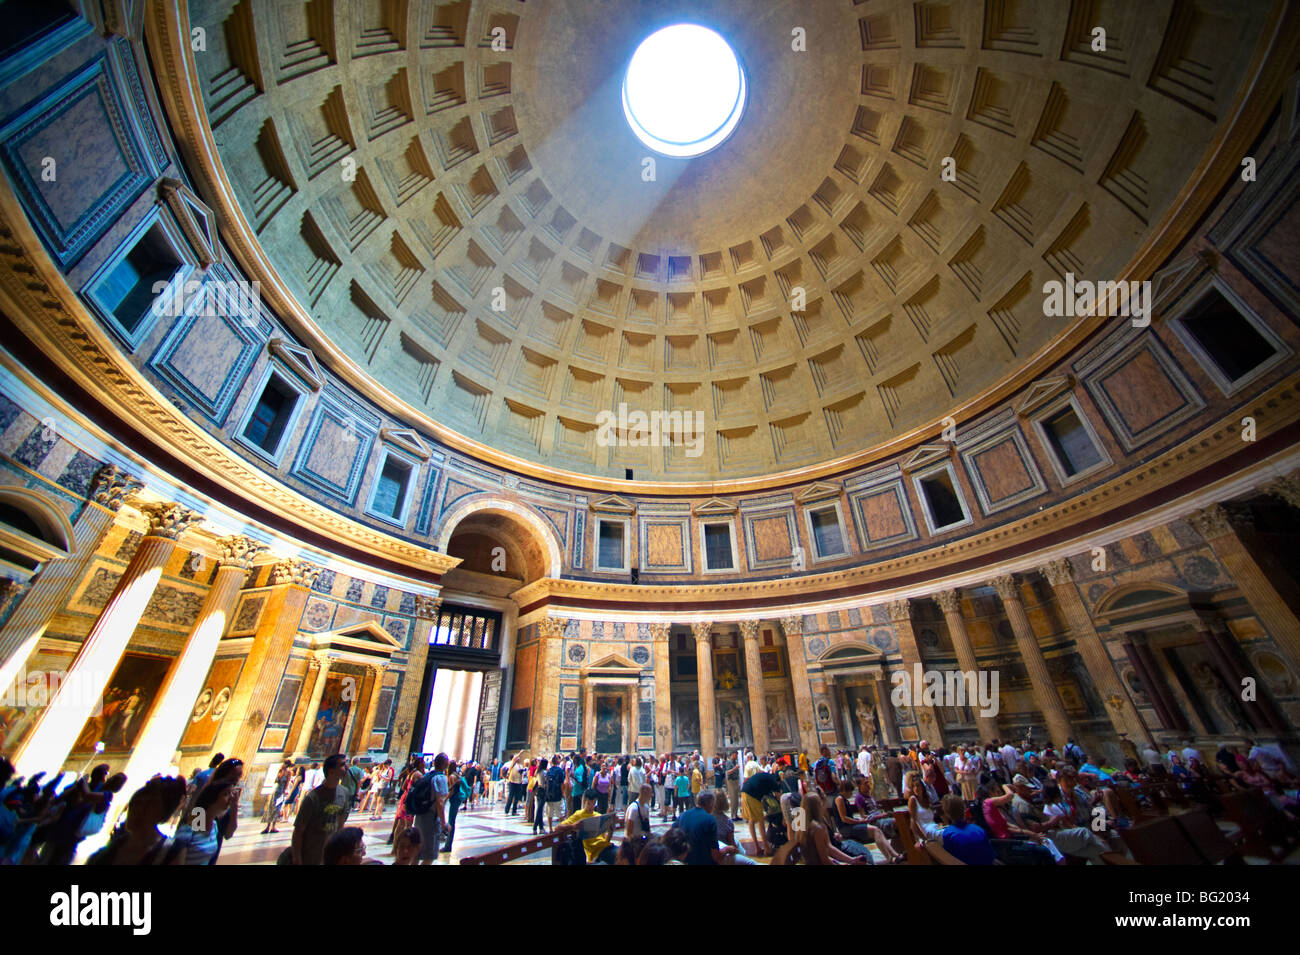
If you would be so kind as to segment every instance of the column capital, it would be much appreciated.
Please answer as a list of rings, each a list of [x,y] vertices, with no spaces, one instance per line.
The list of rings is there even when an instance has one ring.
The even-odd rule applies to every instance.
[[[747,619],[739,622],[739,628],[744,640],[749,641],[758,639],[759,621],[755,619]]]
[[[202,515],[176,503],[165,502],[161,503],[140,503],[137,508],[148,518],[149,526],[144,536],[154,536],[176,541],[185,531],[202,521]]]
[[[1293,476],[1283,476],[1275,479],[1264,485],[1262,489],[1264,493],[1282,500],[1292,507],[1300,509],[1300,478]]]
[[[559,638],[563,636],[569,622],[569,618],[548,616],[539,621],[539,627],[540,635],[544,638],[552,639]]]
[[[260,542],[254,541],[241,535],[234,535],[219,540],[220,555],[218,559],[219,566],[230,566],[245,570],[249,568],[255,559],[266,552],[268,548]]]
[[[788,636],[802,636],[803,626],[803,617],[799,614],[780,618],[780,622],[783,632]]]
[[[415,616],[420,619],[436,619],[441,602],[441,597],[433,597],[426,595],[416,595],[415,600]]]
[[[308,588],[312,586],[321,572],[321,568],[309,562],[297,559],[278,561],[273,568],[270,580],[270,586],[285,585],[293,585]]]
[[[712,621],[693,622],[691,625],[692,632],[697,642],[708,642],[711,635]]]
[[[380,680],[388,668],[386,664],[379,664],[368,664],[366,667],[367,671],[377,683]]]
[[[1039,570],[1053,588],[1067,583],[1074,579],[1074,572],[1073,567],[1068,558],[1061,558],[1047,562]]]
[[[1221,504],[1212,504],[1188,515],[1187,519],[1197,533],[1207,540],[1225,535],[1232,530],[1227,510]]]
[[[670,634],[671,627],[671,623],[665,622],[650,622],[648,626],[652,639],[658,643],[663,643],[667,642]]]
[[[93,477],[91,487],[91,500],[115,512],[119,510],[126,498],[142,489],[143,485],[141,481],[110,463],[99,469]]]
[[[910,621],[912,613],[910,600],[906,598],[901,599],[889,602],[886,606],[891,620],[898,622]]]
[[[959,590],[953,589],[938,592],[933,595],[935,600],[941,609],[945,614],[956,613],[961,614],[961,595]]]
[[[1019,601],[1020,597],[1016,577],[1012,574],[1006,574],[993,579],[990,583],[1004,602],[1012,600]]]

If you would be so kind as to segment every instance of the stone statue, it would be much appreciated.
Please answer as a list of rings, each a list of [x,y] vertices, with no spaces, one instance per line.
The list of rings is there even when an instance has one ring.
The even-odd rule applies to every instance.
[[[876,745],[876,738],[874,712],[868,705],[864,698],[859,697],[855,712],[862,738],[862,743],[870,747]]]

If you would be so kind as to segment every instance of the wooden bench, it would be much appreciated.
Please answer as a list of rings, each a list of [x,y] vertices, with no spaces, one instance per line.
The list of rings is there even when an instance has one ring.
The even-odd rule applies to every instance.
[[[1225,862],[1244,864],[1240,851],[1240,834],[1236,843],[1230,840],[1208,814],[1203,810],[1194,810],[1174,816],[1175,820],[1207,864],[1215,865]]]
[[[564,834],[547,833],[478,855],[463,857],[460,861],[460,865],[489,865],[502,864],[538,852],[552,849],[568,836]]]
[[[1221,799],[1225,815],[1240,826],[1242,839],[1241,847],[1246,854],[1265,856],[1273,865],[1283,860],[1295,847],[1298,841],[1295,825],[1275,806],[1261,789],[1248,789],[1226,794]]]
[[[1185,832],[1173,817],[1157,817],[1146,822],[1119,831],[1124,842],[1135,861],[1143,865],[1202,865],[1205,861]]]

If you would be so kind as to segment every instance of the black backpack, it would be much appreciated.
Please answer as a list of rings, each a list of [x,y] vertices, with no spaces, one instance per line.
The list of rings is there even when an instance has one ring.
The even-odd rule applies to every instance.
[[[416,782],[407,795],[405,805],[406,809],[411,815],[416,816],[430,812],[434,806],[434,792],[432,782],[432,773],[424,776]]]
[[[586,865],[587,861],[585,849],[580,838],[574,835],[563,840],[552,849],[552,865]]]

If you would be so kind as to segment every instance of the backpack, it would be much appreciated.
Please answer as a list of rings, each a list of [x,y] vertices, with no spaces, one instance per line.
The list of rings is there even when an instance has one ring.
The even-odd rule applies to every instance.
[[[564,778],[562,772],[558,773],[553,773],[549,771],[546,778],[546,801],[551,802],[560,801],[563,797],[563,782]]]
[[[585,849],[582,841],[574,834],[557,844],[552,850],[552,865],[586,865],[587,861]]]
[[[416,816],[430,812],[434,806],[434,792],[432,782],[432,772],[421,778],[408,792],[405,805],[407,810],[411,815]]]

